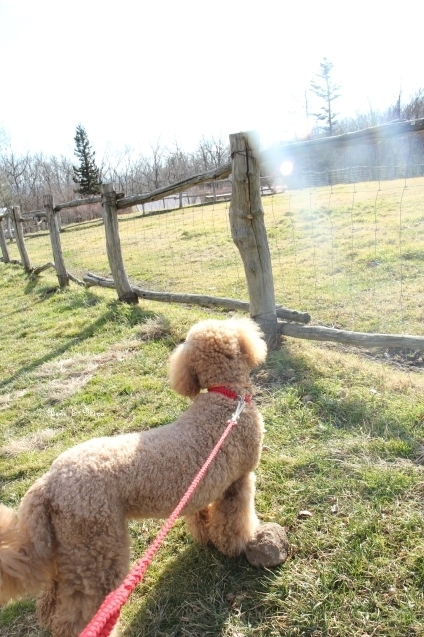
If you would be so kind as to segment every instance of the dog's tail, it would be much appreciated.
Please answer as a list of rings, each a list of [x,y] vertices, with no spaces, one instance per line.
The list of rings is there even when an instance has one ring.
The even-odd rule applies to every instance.
[[[40,585],[51,577],[53,566],[53,534],[46,504],[43,494],[42,478],[34,484],[24,498],[17,514],[14,510],[0,504],[0,604],[28,595],[32,595],[39,591]]]

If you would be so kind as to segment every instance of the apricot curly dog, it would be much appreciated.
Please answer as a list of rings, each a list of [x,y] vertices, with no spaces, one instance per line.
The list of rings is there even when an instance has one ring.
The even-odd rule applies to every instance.
[[[251,319],[204,320],[189,331],[186,341],[177,347],[170,360],[170,376],[173,389],[195,400],[175,423],[141,432],[93,439],[70,449],[59,456],[45,475],[37,480],[24,496],[17,513],[0,504],[0,603],[27,595],[38,595],[37,609],[40,622],[56,637],[73,637],[78,635],[93,616],[106,595],[120,584],[129,570],[130,544],[126,521],[130,518],[166,518],[172,512],[223,431],[237,404],[232,398],[215,391],[199,392],[219,386],[243,395],[250,389],[249,371],[266,358],[266,345],[256,324]],[[242,413],[238,422],[184,511],[188,529],[197,542],[212,544],[228,557],[240,554],[254,537],[259,525],[254,506],[254,469],[259,461],[263,432],[262,418],[255,406],[249,403]]]

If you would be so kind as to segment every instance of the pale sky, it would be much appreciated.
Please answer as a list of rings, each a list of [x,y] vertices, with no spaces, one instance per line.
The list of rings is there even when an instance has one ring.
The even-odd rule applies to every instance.
[[[210,3],[188,0],[0,0],[0,127],[9,135],[14,150],[73,156],[75,125],[82,123],[99,160],[108,146],[117,150],[130,146],[148,154],[150,144],[172,145],[176,140],[184,150],[193,151],[200,139],[254,129],[260,132],[262,143],[269,144],[301,132],[304,122],[304,93],[324,56],[334,63],[333,80],[342,85],[341,96],[334,104],[341,117],[372,108],[384,108],[395,101],[401,87],[405,98],[424,84],[422,45],[423,1],[392,5],[386,1],[278,0],[216,0]]]

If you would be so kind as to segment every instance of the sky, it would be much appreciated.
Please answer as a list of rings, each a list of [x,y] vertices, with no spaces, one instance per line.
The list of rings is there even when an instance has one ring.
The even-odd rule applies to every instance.
[[[250,0],[216,0],[210,4],[199,0],[0,0],[0,125],[15,151],[73,157],[75,127],[83,123],[97,157],[129,147],[146,155],[154,145],[173,146],[176,142],[184,151],[194,150],[201,138],[222,137],[244,130],[258,130],[263,147],[305,132],[304,95],[324,56],[333,63],[332,79],[341,86],[341,96],[334,104],[341,117],[372,109],[384,109],[396,101],[400,88],[405,99],[423,85],[421,2],[416,0],[395,9],[381,0],[314,0]]]

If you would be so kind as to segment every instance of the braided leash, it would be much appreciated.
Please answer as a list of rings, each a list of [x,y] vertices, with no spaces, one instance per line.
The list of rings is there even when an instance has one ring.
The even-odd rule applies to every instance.
[[[230,396],[226,388],[215,387],[208,390],[225,395],[230,398],[238,399],[237,407],[220,438],[210,453],[204,464],[195,477],[184,495],[170,516],[160,530],[157,536],[145,553],[118,588],[111,592],[105,599],[95,615],[84,630],[80,633],[80,637],[108,637],[118,620],[121,609],[128,599],[131,593],[140,582],[157,551],[207,471],[210,465],[218,453],[223,443],[232,429],[237,423],[238,419],[246,404],[251,404],[251,396],[240,397],[232,391]]]

